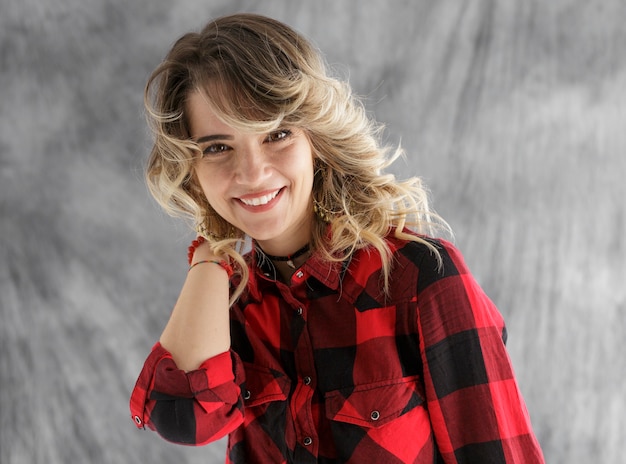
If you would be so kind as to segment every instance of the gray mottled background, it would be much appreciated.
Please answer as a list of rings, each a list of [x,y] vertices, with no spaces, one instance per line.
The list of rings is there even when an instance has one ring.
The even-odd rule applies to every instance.
[[[317,1],[0,0],[0,463],[223,463],[224,442],[197,449],[170,445],[151,433],[136,431],[128,413],[128,397],[145,356],[164,325],[184,277],[188,233],[185,226],[163,215],[148,195],[140,173],[150,144],[142,114],[142,86],[176,37],[215,16],[237,11],[261,12],[288,22],[317,43],[340,73],[347,75],[378,119],[387,123],[389,141],[401,141],[409,154],[394,172],[422,175],[432,189],[435,208],[451,222],[471,269],[502,311],[510,328],[509,348],[536,431],[549,463],[619,463],[626,426],[626,271],[625,207],[626,189],[626,3],[622,0],[423,0]]]

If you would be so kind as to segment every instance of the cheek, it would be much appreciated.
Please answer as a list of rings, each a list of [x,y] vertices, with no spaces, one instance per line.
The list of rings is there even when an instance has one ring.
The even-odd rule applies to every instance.
[[[304,145],[298,150],[297,154],[293,157],[292,172],[297,172],[302,179],[307,185],[312,184],[314,175],[314,164],[313,157],[310,146]]]
[[[314,167],[313,162],[314,161],[310,160],[305,164],[304,164],[302,168],[307,185],[308,190],[312,190],[314,179]]]
[[[219,174],[219,169],[210,169],[206,168],[204,169],[198,170],[197,175],[198,182],[207,199],[212,204],[215,199],[219,197],[219,193],[224,189],[224,183],[225,176]]]

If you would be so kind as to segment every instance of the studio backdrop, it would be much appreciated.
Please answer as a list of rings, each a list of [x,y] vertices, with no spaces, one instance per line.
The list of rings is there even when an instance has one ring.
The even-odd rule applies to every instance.
[[[621,0],[421,0],[319,1],[136,0],[0,0],[0,460],[1,464],[136,463],[223,463],[225,441],[196,449],[169,444],[153,433],[137,431],[129,416],[128,398],[143,361],[164,326],[186,273],[186,247],[192,234],[185,224],[165,216],[148,194],[141,172],[151,143],[142,108],[144,82],[172,44],[184,32],[202,27],[210,18],[239,11],[259,12],[289,23],[321,48],[336,74],[348,78],[371,114],[386,125],[385,139],[392,145],[402,144],[407,154],[390,169],[399,177],[420,175],[431,189],[434,208],[450,222],[469,267],[505,317],[509,333],[508,347],[535,429],[549,464],[620,463],[626,422],[626,249],[626,130],[626,3]]]

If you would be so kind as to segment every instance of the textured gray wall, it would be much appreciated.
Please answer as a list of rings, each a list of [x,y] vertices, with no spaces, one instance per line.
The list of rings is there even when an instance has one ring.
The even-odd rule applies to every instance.
[[[626,350],[626,240],[625,236],[626,115],[626,5],[623,0],[477,0],[263,1],[65,0],[0,0],[0,463],[223,463],[224,442],[197,449],[169,445],[152,433],[136,431],[128,415],[128,396],[145,356],[160,333],[184,277],[188,233],[184,226],[164,216],[149,198],[140,175],[149,144],[142,114],[142,91],[145,79],[178,35],[214,16],[237,11],[261,12],[285,20],[313,39],[367,101],[369,109],[388,125],[390,141],[401,141],[409,155],[394,170],[423,176],[432,189],[435,208],[450,221],[473,272],[504,313],[510,331],[509,348],[538,435],[549,463],[619,463],[626,422]]]

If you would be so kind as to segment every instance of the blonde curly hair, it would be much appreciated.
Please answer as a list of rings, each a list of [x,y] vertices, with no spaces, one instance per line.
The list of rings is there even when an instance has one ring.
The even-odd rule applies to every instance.
[[[403,153],[399,148],[392,152],[380,143],[382,127],[368,117],[362,103],[352,92],[348,83],[330,76],[321,54],[302,36],[281,22],[254,14],[236,14],[211,21],[198,33],[187,33],[176,42],[164,60],[151,75],[144,90],[148,121],[156,136],[146,170],[146,178],[151,193],[169,214],[189,217],[194,228],[212,243],[216,252],[231,257],[241,278],[231,297],[231,305],[244,289],[248,278],[247,266],[242,256],[247,237],[213,211],[199,185],[193,168],[202,155],[198,145],[191,139],[186,105],[189,94],[199,90],[206,95],[214,111],[227,124],[238,129],[257,132],[268,132],[282,126],[298,127],[305,131],[313,148],[315,173],[313,189],[316,217],[311,246],[330,261],[346,260],[359,248],[373,247],[381,254],[383,265],[384,289],[388,289],[392,255],[384,239],[392,230],[396,237],[423,242],[438,256],[435,246],[418,235],[407,233],[406,228],[423,235],[433,235],[442,229],[448,230],[446,223],[428,208],[428,193],[417,176],[400,182],[384,170]]]

